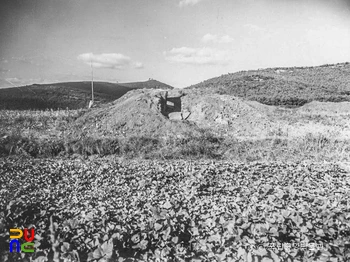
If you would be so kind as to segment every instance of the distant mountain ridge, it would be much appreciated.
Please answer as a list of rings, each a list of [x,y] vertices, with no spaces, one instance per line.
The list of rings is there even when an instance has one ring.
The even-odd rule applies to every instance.
[[[135,88],[139,89],[139,86],[142,86],[143,88],[152,89],[173,89],[175,88],[171,86],[153,79],[149,79],[148,81],[142,82],[135,82],[125,83],[119,84],[130,88]]]
[[[313,67],[282,67],[243,71],[232,73],[209,79],[198,84],[187,87],[186,89],[198,89],[204,92],[212,92],[220,94],[225,94],[237,96],[245,99],[259,102],[270,105],[295,106],[300,106],[308,102],[315,101],[328,101],[333,102],[350,101],[350,65],[347,61],[346,63],[330,64]]]
[[[0,109],[18,110],[37,109],[67,109],[65,108],[73,109],[86,108],[91,98],[91,81],[84,81],[82,82],[67,82],[48,84],[35,84],[28,86],[6,88],[0,89]],[[145,88],[150,89],[174,89],[169,85],[165,84],[156,80],[150,80],[142,82],[120,83],[98,82],[94,82],[94,98],[97,103],[105,103],[113,101],[119,98],[128,92],[135,89],[141,89]]]

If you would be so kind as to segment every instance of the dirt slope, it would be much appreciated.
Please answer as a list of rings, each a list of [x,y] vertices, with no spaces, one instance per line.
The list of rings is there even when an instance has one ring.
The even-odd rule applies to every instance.
[[[186,111],[190,113],[187,120],[195,123],[199,126],[205,128],[210,128],[222,134],[227,134],[239,136],[246,136],[267,135],[272,125],[271,120],[262,112],[237,97],[226,95],[210,94],[199,96],[189,93],[188,95],[183,97],[183,101],[184,105],[183,112],[186,113]]]
[[[350,115],[350,102],[341,102],[337,103],[327,102],[323,102],[313,101],[299,108],[300,113],[304,113],[322,115],[330,115],[328,116],[335,115]]]
[[[114,102],[107,105],[102,108],[92,110],[77,120],[77,124],[81,126],[85,132],[92,135],[95,134],[106,136],[128,136],[132,135],[139,136],[178,136],[188,132],[197,133],[200,128],[209,129],[216,133],[223,135],[248,136],[255,136],[265,134],[271,129],[271,122],[266,115],[253,106],[233,96],[213,94],[202,95],[198,96],[197,92],[188,91],[184,93],[178,90],[168,91],[168,97],[167,109],[162,109],[167,90],[148,90],[144,89],[132,91]],[[180,106],[174,106],[171,101],[179,101]],[[173,106],[178,111],[174,113],[169,109]]]
[[[94,134],[106,136],[161,136],[181,134],[181,133],[192,130],[196,130],[197,128],[180,121],[171,121],[166,116],[161,113],[160,104],[160,96],[166,92],[159,90],[147,90],[143,89],[130,92],[121,98],[112,103],[108,104],[102,108],[94,109],[77,120],[77,124],[82,126],[84,131],[89,134],[94,135]]]

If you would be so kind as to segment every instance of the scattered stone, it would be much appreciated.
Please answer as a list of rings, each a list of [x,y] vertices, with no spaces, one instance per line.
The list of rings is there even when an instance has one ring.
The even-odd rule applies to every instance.
[[[172,112],[174,113],[170,113],[168,116],[170,120],[182,120],[182,116],[181,112]]]

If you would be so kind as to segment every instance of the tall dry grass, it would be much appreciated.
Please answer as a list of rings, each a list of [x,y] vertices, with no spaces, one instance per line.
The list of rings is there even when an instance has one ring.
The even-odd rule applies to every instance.
[[[305,160],[318,161],[350,161],[350,139],[341,139],[331,134],[323,134],[307,133],[297,137],[290,137],[281,130],[273,132],[270,137],[259,139],[238,139],[234,137],[221,137],[203,129],[199,136],[189,132],[177,137],[172,136],[166,137],[98,137],[86,136],[81,129],[76,129],[70,124],[87,110],[62,110],[60,111],[0,111],[0,156],[4,157],[14,155],[20,155],[30,157],[69,157],[77,155],[86,157],[93,155],[101,156],[114,155],[129,158],[164,159],[224,159],[241,162],[260,161],[301,161]]]

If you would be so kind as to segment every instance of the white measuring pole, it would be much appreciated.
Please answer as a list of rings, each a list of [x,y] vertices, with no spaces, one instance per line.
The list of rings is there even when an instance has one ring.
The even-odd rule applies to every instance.
[[[93,81],[93,69],[92,62],[92,58],[90,55],[91,74],[92,78],[91,83],[91,90],[92,94],[91,95],[91,100],[89,104],[89,108],[91,108],[94,102],[94,96]]]

